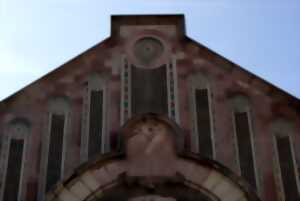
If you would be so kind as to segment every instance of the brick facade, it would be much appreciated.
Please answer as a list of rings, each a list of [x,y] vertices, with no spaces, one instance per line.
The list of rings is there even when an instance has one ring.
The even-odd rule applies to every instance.
[[[208,156],[208,164],[219,163],[234,174],[242,176],[241,163],[240,151],[234,112],[248,112],[248,124],[242,128],[249,128],[249,138],[251,142],[246,143],[251,149],[252,158],[256,183],[255,187],[250,185],[250,192],[255,192],[261,200],[267,201],[284,200],[290,201],[296,197],[288,198],[281,173],[284,166],[279,157],[276,136],[288,136],[289,142],[285,149],[291,149],[287,153],[292,161],[286,161],[292,171],[287,177],[296,177],[288,185],[293,185],[299,200],[299,173],[297,169],[300,165],[300,100],[292,96],[212,51],[185,35],[185,24],[183,15],[150,15],[148,16],[113,16],[110,37],[11,96],[0,102],[0,133],[1,137],[0,200],[9,201],[4,199],[8,181],[6,177],[12,139],[23,140],[24,144],[19,183],[16,194],[19,200],[30,201],[41,201],[46,199],[46,185],[48,157],[51,138],[51,121],[53,114],[64,115],[64,123],[62,131],[61,164],[62,169],[58,183],[69,177],[84,164],[93,164],[97,160],[105,162],[107,155],[120,151],[122,146],[122,128],[127,121],[139,114],[153,112],[167,117],[181,128],[184,157]],[[89,145],[93,139],[88,136],[97,136],[97,130],[101,129],[101,135],[99,139],[99,155],[95,157],[88,157]],[[198,136],[210,129],[207,135],[211,137],[211,154],[202,153]],[[102,113],[91,115],[91,94],[102,94],[97,100],[102,106],[96,110]],[[206,102],[199,106],[194,93],[198,90],[206,94],[198,97],[207,97]],[[92,116],[101,119],[101,128],[96,127],[98,121],[91,121]],[[111,156],[115,161],[121,156],[116,154]],[[78,200],[77,198],[63,199],[59,200]],[[181,159],[182,165],[188,161]],[[200,125],[206,123],[209,127]]]

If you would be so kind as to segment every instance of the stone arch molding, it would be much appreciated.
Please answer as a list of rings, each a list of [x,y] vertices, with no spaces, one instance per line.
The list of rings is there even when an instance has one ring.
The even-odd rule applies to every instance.
[[[276,119],[271,123],[270,130],[271,128],[271,133],[276,136],[282,136],[280,137],[292,135],[295,133],[295,127],[294,122],[288,120],[288,119],[281,117]]]
[[[68,98],[64,96],[59,96],[51,99],[48,104],[49,104],[49,110],[51,113],[60,114],[64,114],[70,111],[70,102],[69,98]]]
[[[19,139],[23,139],[27,137],[30,133],[31,126],[29,121],[27,119],[21,118],[16,118],[12,120],[11,120],[8,125],[7,131],[12,137],[13,138]]]
[[[181,148],[182,133],[175,123],[166,118],[151,114],[137,116],[130,120],[123,128],[121,134],[123,138],[124,146],[122,151],[118,153],[112,153],[101,155],[94,161],[90,161],[80,167],[69,177],[65,179],[51,189],[46,196],[46,201],[112,201],[116,200],[120,201],[157,200],[185,200],[192,201],[196,200],[211,201],[256,201],[260,200],[247,184],[239,177],[235,175],[225,167],[212,160],[199,157],[198,155],[185,152]]]
[[[250,109],[251,104],[249,98],[247,96],[239,94],[240,95],[237,95],[231,98],[230,101],[232,109],[237,112],[242,112],[249,111]]]

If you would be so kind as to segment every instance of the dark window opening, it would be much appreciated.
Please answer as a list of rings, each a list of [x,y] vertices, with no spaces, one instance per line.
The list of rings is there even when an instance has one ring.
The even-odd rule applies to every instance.
[[[237,112],[234,114],[235,118],[235,126],[237,141],[239,159],[241,174],[249,183],[250,184],[256,189],[256,180],[254,162],[252,146],[251,142],[251,138],[248,113],[246,112]]]
[[[161,66],[161,67],[153,69],[147,69],[139,68],[132,66],[131,82],[132,88],[132,114],[154,113],[168,115],[168,102],[167,83],[166,76],[167,70],[166,65]]]
[[[18,139],[11,139],[9,152],[7,168],[6,176],[5,181],[5,185],[4,196],[3,200],[8,201],[14,201],[18,200],[19,189],[20,183],[22,165],[23,155],[24,144],[24,140]]]
[[[212,135],[211,131],[210,118],[209,103],[208,90],[206,89],[196,89],[195,94],[196,108],[197,124],[199,153],[207,157],[212,158],[213,156],[213,148],[211,135]]]
[[[89,120],[89,134],[88,153],[88,157],[89,159],[95,156],[100,153],[101,153],[102,144],[102,137],[103,117],[103,91],[101,90],[98,91],[94,90],[91,93]]]
[[[53,114],[51,119],[51,123],[50,140],[48,158],[46,182],[46,191],[49,191],[50,188],[60,180],[61,176],[62,157],[63,151],[63,139],[64,135],[65,117],[64,115]]]
[[[288,136],[281,137],[277,136],[279,137],[276,137],[276,141],[278,153],[280,167],[281,173],[281,177],[283,185],[285,198],[286,201],[294,201],[299,199],[296,176],[295,175],[295,169],[293,161],[292,150],[291,144]]]

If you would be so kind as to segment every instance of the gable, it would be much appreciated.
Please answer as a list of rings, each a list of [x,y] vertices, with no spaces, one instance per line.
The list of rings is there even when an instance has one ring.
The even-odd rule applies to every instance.
[[[46,91],[50,96],[55,96],[60,94],[54,88],[67,85],[82,84],[86,81],[84,78],[91,72],[97,72],[101,73],[105,72],[108,74],[118,71],[119,62],[112,58],[121,56],[120,50],[118,46],[122,46],[120,38],[126,38],[138,31],[147,30],[152,30],[161,31],[165,34],[174,36],[181,46],[179,51],[175,50],[175,54],[179,54],[177,63],[181,62],[190,65],[195,65],[199,64],[204,60],[225,72],[227,72],[227,76],[231,76],[240,86],[246,90],[251,89],[264,94],[272,98],[274,102],[287,105],[300,111],[300,100],[266,81],[225,58],[185,35],[184,15],[139,15],[125,16],[121,15],[119,16],[112,16],[111,36],[83,53],[67,62],[53,71],[0,102],[0,111],[13,103],[20,99],[24,102],[24,97],[28,101],[35,98],[44,99]]]
[[[151,165],[157,165],[165,170],[170,169],[164,160],[162,151],[174,152],[174,147],[180,147],[179,152],[194,152],[198,156],[206,157],[210,160],[203,160],[197,157],[198,162],[222,168],[211,161],[217,161],[242,177],[241,182],[250,183],[251,195],[264,194],[263,190],[268,189],[266,193],[272,200],[276,200],[276,191],[283,191],[274,185],[280,185],[281,172],[275,170],[269,159],[276,156],[272,143],[273,137],[277,140],[283,137],[286,143],[282,146],[278,146],[278,152],[288,148],[289,171],[296,168],[295,161],[299,161],[299,156],[293,154],[293,143],[299,143],[300,119],[299,100],[251,73],[186,36],[184,28],[184,16],[112,16],[112,32],[110,37],[6,99],[0,103],[0,134],[3,139],[2,158],[6,160],[12,138],[24,140],[24,158],[31,162],[25,165],[23,173],[19,167],[16,172],[20,173],[21,182],[30,183],[29,190],[37,200],[44,200],[47,191],[72,172],[87,160],[91,163],[101,155],[105,163],[116,158],[106,158],[104,153],[121,151],[128,142],[135,145],[127,150],[137,153],[138,159],[145,160],[150,164],[145,170],[140,164],[136,166],[147,173],[151,173]],[[172,123],[171,127],[180,129],[174,133],[175,138],[170,138],[170,131],[151,120],[148,127],[144,125],[146,120],[145,116],[155,116]],[[23,127],[16,126],[12,131],[7,128],[17,119],[24,119],[28,124],[28,132],[21,132]],[[219,179],[220,174],[205,173],[201,176],[208,176],[208,182],[198,184],[204,186]],[[140,126],[134,127],[126,134],[122,128],[126,128],[137,117]],[[213,188],[219,192],[229,184],[220,180],[221,187]],[[284,119],[272,129],[270,128],[277,118]],[[143,143],[151,142],[146,152],[138,152],[146,147]],[[279,154],[277,168],[285,162]],[[300,146],[295,146],[295,153],[299,153]],[[168,138],[166,146],[159,143]],[[20,192],[25,195],[22,191],[24,185],[20,184]],[[288,176],[295,178],[288,170]],[[299,184],[293,181],[294,187]],[[155,137],[155,133],[163,133]],[[189,169],[183,168],[187,174]],[[134,137],[138,133],[143,135]],[[156,172],[162,172],[160,168]]]

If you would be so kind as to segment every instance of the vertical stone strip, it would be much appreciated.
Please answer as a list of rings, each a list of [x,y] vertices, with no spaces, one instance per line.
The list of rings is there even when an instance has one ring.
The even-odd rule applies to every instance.
[[[176,60],[174,59],[175,60],[171,60],[169,64],[167,66],[167,77],[168,95],[168,103],[169,117],[178,123],[179,123],[179,112],[178,107],[177,82]]]
[[[131,115],[131,86],[130,88],[131,78],[130,80],[131,75],[130,71],[131,71],[130,65],[127,60],[128,59],[123,58],[121,78],[122,82],[121,97],[121,124],[125,123],[130,117]]]

